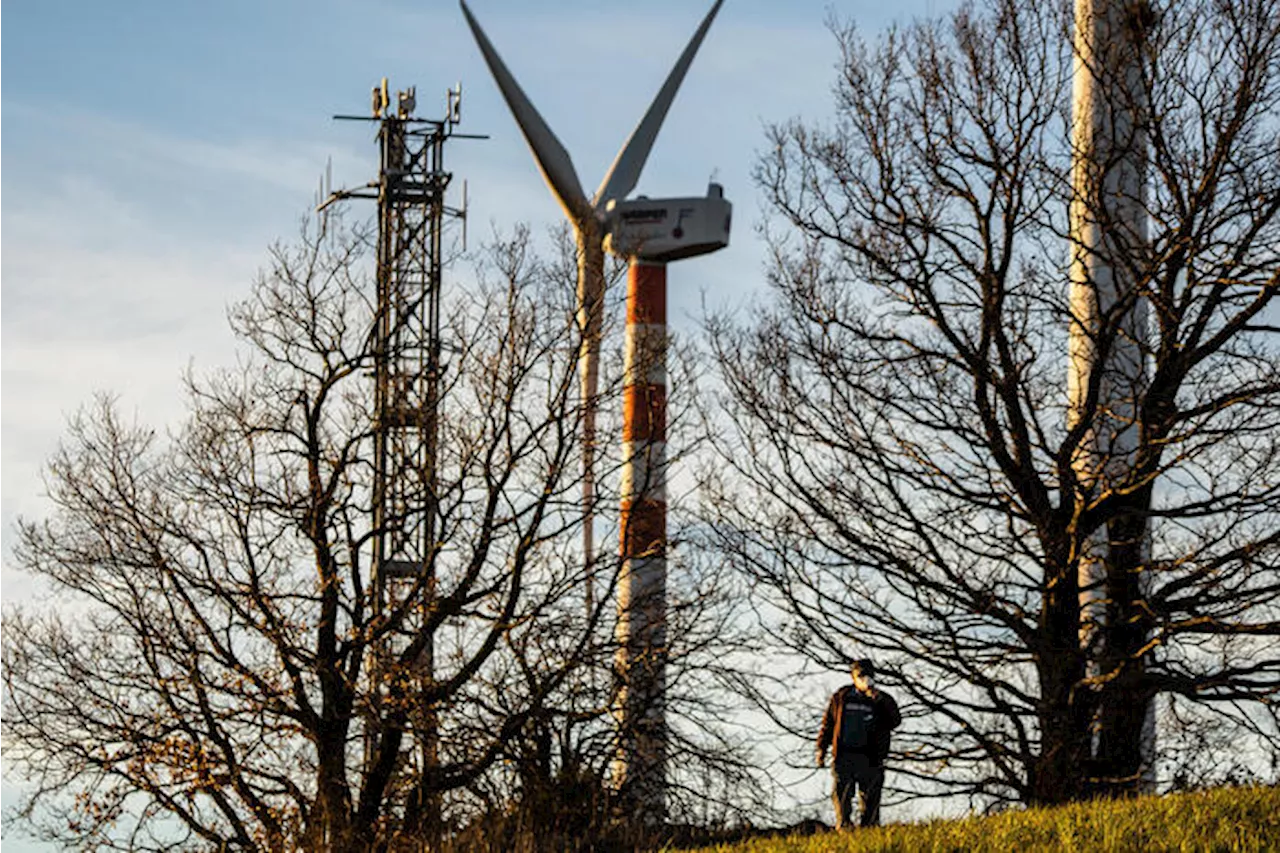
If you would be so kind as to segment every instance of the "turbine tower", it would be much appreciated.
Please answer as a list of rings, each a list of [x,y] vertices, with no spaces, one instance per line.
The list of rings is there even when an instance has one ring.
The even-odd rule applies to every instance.
[[[587,199],[569,156],[511,74],[463,0],[459,3],[485,60],[534,155],[537,165],[575,229],[578,260],[578,322],[582,340],[580,356],[584,457],[583,467],[584,559],[587,563],[588,612],[593,609],[592,594],[595,410],[604,289],[603,258],[606,250],[629,260],[624,368],[624,395],[620,535],[622,570],[618,591],[617,670],[621,683],[617,715],[620,735],[614,782],[625,801],[645,824],[658,824],[665,819],[666,726],[664,708],[666,644],[666,263],[715,251],[728,245],[732,209],[718,184],[709,185],[707,197],[664,199],[625,199],[634,188],[674,97],[723,0],[716,0],[681,54],[649,108],[622,147],[592,199]]]
[[[1085,504],[1129,494],[1150,494],[1131,483],[1140,445],[1140,410],[1147,383],[1147,305],[1142,293],[1144,259],[1148,257],[1146,178],[1150,108],[1144,92],[1142,57],[1154,12],[1145,0],[1075,0],[1072,132],[1072,195],[1069,216],[1071,259],[1071,318],[1068,373],[1069,427],[1085,430],[1072,466]],[[1131,506],[1087,541],[1079,569],[1080,637],[1090,678],[1111,680],[1113,687],[1141,685],[1149,653],[1143,612],[1151,581],[1148,507],[1138,497],[1127,497]],[[1107,757],[1102,777],[1127,778],[1134,789],[1152,790],[1155,782],[1155,706],[1153,700],[1135,701],[1140,688],[1105,701],[1095,720],[1098,730],[1091,748],[1095,761]]]

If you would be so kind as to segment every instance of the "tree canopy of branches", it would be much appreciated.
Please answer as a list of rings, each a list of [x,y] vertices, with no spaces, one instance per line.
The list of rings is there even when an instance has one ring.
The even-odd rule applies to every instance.
[[[192,415],[170,443],[124,421],[107,400],[80,415],[48,472],[53,518],[20,526],[19,563],[73,594],[63,615],[10,614],[6,622],[6,715],[14,756],[36,770],[37,793],[77,792],[62,830],[71,837],[105,843],[121,820],[131,849],[178,826],[191,835],[180,842],[242,848],[363,849],[416,829],[429,797],[466,784],[486,768],[590,635],[570,631],[531,692],[523,690],[507,704],[466,695],[480,671],[579,578],[572,562],[554,552],[574,482],[573,326],[554,313],[565,306],[537,291],[513,246],[499,282],[456,312],[452,338],[460,344],[446,395],[459,403],[443,417],[438,491],[440,546],[431,556],[436,581],[429,603],[418,589],[379,607],[370,580],[370,470],[375,306],[358,264],[364,240],[311,238],[296,248],[277,248],[250,298],[232,310],[231,324],[253,353],[242,369],[188,381]],[[450,735],[432,772],[402,773],[413,716],[447,707],[437,725]],[[413,676],[426,637],[434,639],[434,671],[428,684]]]
[[[457,290],[446,311],[447,368],[443,381],[431,570],[389,592],[372,582],[373,371],[378,318],[363,233],[336,230],[273,249],[268,267],[229,318],[248,355],[237,368],[187,380],[189,416],[169,437],[128,422],[107,397],[80,413],[47,471],[51,516],[19,524],[16,562],[51,585],[58,608],[10,608],[5,615],[5,755],[30,786],[23,812],[43,837],[83,849],[412,850],[487,808],[499,813],[515,798],[547,811],[547,796],[581,796],[580,809],[597,806],[614,752],[611,598],[605,593],[590,613],[583,603],[583,559],[574,549],[581,475],[572,268],[534,258],[526,232],[493,247],[475,288]],[[719,654],[712,614],[724,605],[709,577],[673,584],[672,710],[696,721],[717,713],[702,685],[684,705],[676,698],[684,672],[707,678],[703,663]],[[673,739],[673,754],[689,773],[731,781],[746,772],[734,744],[695,724]],[[390,533],[422,522],[412,515],[429,497],[421,491],[385,517]],[[607,593],[616,580],[617,560],[596,559],[597,588]]]
[[[1073,188],[1070,98],[1073,64],[1070,4],[995,0],[865,42],[851,26],[834,26],[842,52],[831,122],[775,125],[756,173],[771,206],[771,298],[745,318],[713,317],[709,333],[722,378],[720,452],[705,482],[712,541],[765,593],[775,640],[820,666],[864,652],[880,659],[908,701],[908,722],[897,752],[905,773],[927,789],[993,801],[1046,803],[1134,787],[1142,710],[1159,696],[1182,715],[1223,713],[1237,735],[1277,754],[1276,702],[1280,679],[1280,370],[1275,315],[1280,273],[1280,7],[1272,0],[1165,3],[1145,14],[1136,97],[1143,101],[1146,239],[1108,262],[1125,265],[1134,289],[1089,331],[1098,350],[1117,347],[1137,302],[1150,320],[1141,345],[1146,379],[1130,409],[1137,448],[1104,484],[1085,484],[1076,465],[1088,436],[1116,417],[1103,393],[1074,406],[1068,397],[1069,265],[1074,251],[1068,209],[1092,201]],[[1102,657],[1082,645],[1080,565],[1099,536],[1106,545]],[[1120,559],[1136,528],[1150,531],[1139,559]]]

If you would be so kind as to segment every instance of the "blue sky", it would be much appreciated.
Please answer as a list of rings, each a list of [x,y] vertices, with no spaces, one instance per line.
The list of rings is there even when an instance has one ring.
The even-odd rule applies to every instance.
[[[224,318],[227,304],[244,297],[271,241],[293,237],[330,157],[336,186],[361,184],[375,175],[376,153],[370,126],[330,121],[332,113],[365,113],[371,87],[385,74],[394,89],[417,85],[419,115],[441,115],[446,87],[463,82],[463,132],[490,134],[488,141],[458,141],[447,151],[447,166],[470,187],[470,232],[473,242],[525,221],[542,235],[561,217],[482,63],[455,0],[307,0],[97,3],[68,0],[13,0],[4,6],[0,252],[2,371],[0,517],[4,560],[0,594],[6,602],[30,601],[41,592],[9,566],[14,518],[43,513],[40,467],[56,445],[67,417],[99,390],[117,392],[124,409],[157,426],[180,414],[180,371],[231,363],[235,352]],[[667,119],[636,191],[650,195],[701,195],[713,173],[735,205],[734,239],[727,251],[674,266],[669,276],[675,332],[691,328],[704,294],[710,305],[734,305],[759,289],[765,253],[753,230],[763,215],[750,175],[767,124],[794,116],[828,117],[837,50],[825,23],[830,14],[857,20],[866,33],[954,6],[953,0],[903,0],[890,4],[727,0]],[[711,2],[596,0],[473,0],[470,6],[523,86],[568,148],[588,193],[594,188]]]

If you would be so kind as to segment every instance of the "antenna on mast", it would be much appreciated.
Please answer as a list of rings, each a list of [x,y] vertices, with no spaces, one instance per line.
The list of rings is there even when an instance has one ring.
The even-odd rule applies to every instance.
[[[324,221],[333,202],[355,198],[375,200],[378,212],[373,369],[371,523],[371,608],[377,618],[412,604],[420,614],[431,607],[438,550],[437,463],[442,370],[440,321],[442,306],[443,233],[446,216],[457,215],[444,201],[453,174],[444,169],[444,144],[454,138],[486,139],[452,130],[459,116],[455,91],[449,90],[446,118],[432,121],[415,117],[416,86],[398,91],[393,105],[386,77],[371,90],[371,116],[338,115],[335,119],[375,122],[380,158],[378,178],[354,189],[331,190],[331,160],[323,181],[327,196],[316,208]],[[420,687],[434,678],[434,640],[422,621],[404,624],[377,637],[370,677],[373,686],[368,695],[376,707],[386,700],[381,685],[400,679],[420,679]],[[407,772],[415,762],[420,769],[438,766],[439,723],[431,706],[416,705],[406,724],[411,735],[401,747],[367,732],[364,746],[366,767],[393,764]],[[427,827],[439,826],[440,798],[429,794],[421,821]]]

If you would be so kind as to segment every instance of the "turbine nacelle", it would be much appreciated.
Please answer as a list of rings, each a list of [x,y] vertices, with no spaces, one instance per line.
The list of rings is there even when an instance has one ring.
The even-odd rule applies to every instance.
[[[622,202],[610,201],[607,206],[603,222],[605,230],[604,248],[614,254],[649,261],[668,262],[714,252],[729,245],[732,206],[723,196],[723,189],[719,184],[711,183],[706,197],[651,199],[643,196]]]
[[[636,128],[626,140],[593,198],[587,197],[568,153],[525,94],[470,11],[465,0],[460,0],[461,8],[483,56],[544,177],[570,220],[581,233],[589,220],[594,219],[602,226],[597,232],[605,241],[605,247],[616,254],[651,260],[673,260],[708,253],[727,246],[731,207],[718,184],[710,186],[707,198],[650,199],[625,197],[634,189],[662,123],[690,65],[723,1],[717,0],[702,21]]]

